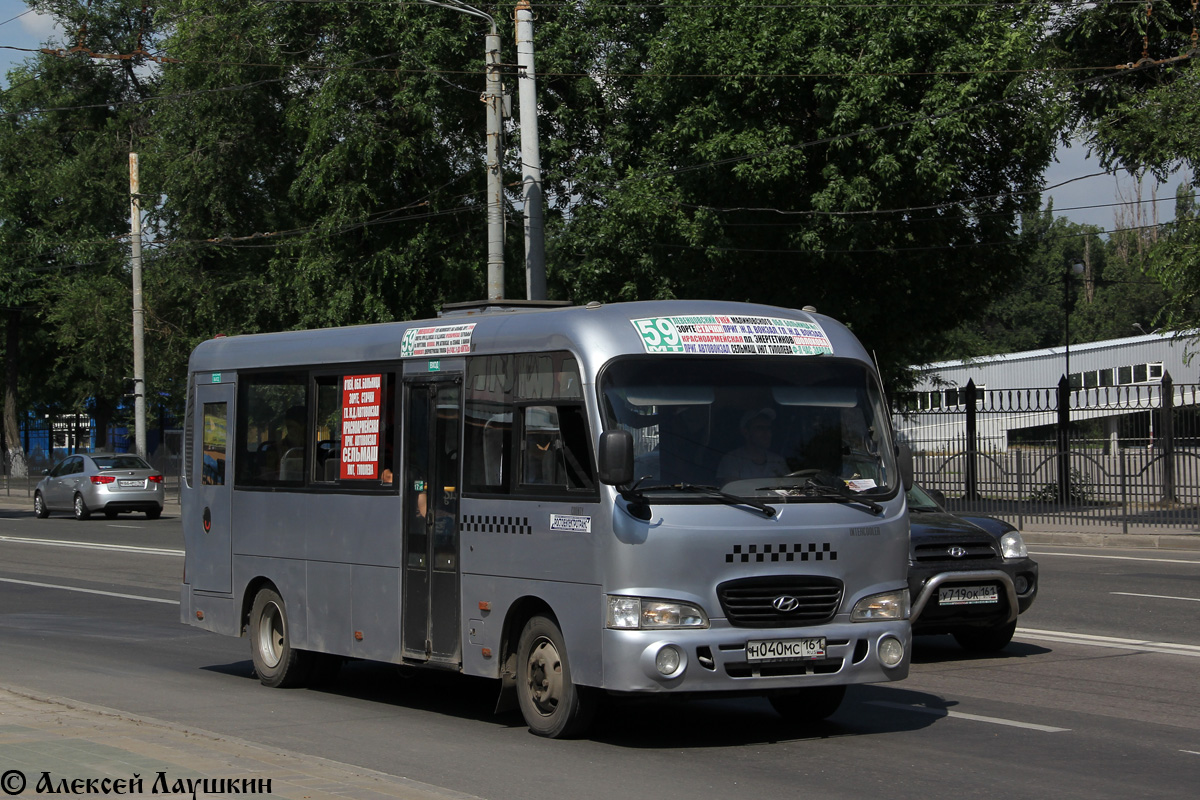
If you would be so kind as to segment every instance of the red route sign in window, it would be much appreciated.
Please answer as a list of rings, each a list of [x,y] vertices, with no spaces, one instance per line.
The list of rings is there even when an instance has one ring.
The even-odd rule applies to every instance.
[[[382,391],[382,375],[343,376],[341,461],[340,478],[345,479],[378,479],[380,455],[380,415]]]

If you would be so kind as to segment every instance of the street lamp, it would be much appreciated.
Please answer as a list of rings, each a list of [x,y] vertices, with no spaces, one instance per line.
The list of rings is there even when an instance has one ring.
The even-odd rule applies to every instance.
[[[1064,293],[1063,297],[1065,328],[1065,375],[1070,386],[1070,327],[1069,323],[1071,306],[1070,297],[1071,275],[1081,275],[1084,271],[1084,263],[1076,262],[1065,269],[1063,274],[1064,284]]]
[[[1056,428],[1057,440],[1058,480],[1058,493],[1060,502],[1067,503],[1071,502],[1070,468],[1070,451],[1069,430],[1070,418],[1068,393],[1071,387],[1070,368],[1070,296],[1071,276],[1084,273],[1084,264],[1077,262],[1064,268],[1063,274],[1064,290],[1063,298],[1065,337],[1065,371],[1058,390],[1058,422]]]

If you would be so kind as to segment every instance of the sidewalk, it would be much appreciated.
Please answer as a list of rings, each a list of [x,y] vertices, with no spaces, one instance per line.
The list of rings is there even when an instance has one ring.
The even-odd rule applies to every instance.
[[[5,796],[34,797],[47,794],[172,795],[203,798],[251,795],[299,800],[399,798],[403,800],[471,800],[472,796],[342,763],[261,746],[246,741],[56,697],[37,697],[18,688],[0,686],[0,788]]]

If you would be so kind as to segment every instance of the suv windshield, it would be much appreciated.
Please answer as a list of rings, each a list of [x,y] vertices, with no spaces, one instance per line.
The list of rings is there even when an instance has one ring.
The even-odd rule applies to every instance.
[[[877,496],[893,493],[898,481],[885,406],[873,374],[862,363],[829,359],[748,359],[741,363],[730,359],[639,357],[612,362],[603,372],[600,383],[606,429],[628,429],[635,439],[635,476],[641,480],[641,489],[670,495],[679,485],[710,486],[737,496],[784,500],[829,499],[830,488]],[[677,495],[696,499],[697,495],[682,488]]]

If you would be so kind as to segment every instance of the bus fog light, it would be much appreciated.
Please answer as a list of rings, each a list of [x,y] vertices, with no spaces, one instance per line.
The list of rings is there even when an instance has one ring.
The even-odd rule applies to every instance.
[[[660,640],[644,647],[639,658],[639,664],[642,671],[645,676],[659,683],[678,681],[686,672],[688,665],[688,657],[686,651],[678,644]]]
[[[669,676],[677,672],[681,663],[681,655],[678,649],[673,646],[668,645],[660,649],[657,654],[655,660],[655,665],[659,673],[665,676]]]
[[[891,636],[885,636],[879,640],[878,647],[879,658],[885,667],[894,667],[898,665],[903,661],[905,653],[905,647],[899,640]]]

